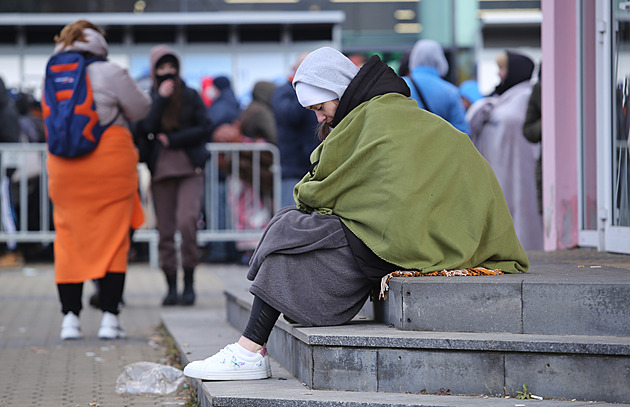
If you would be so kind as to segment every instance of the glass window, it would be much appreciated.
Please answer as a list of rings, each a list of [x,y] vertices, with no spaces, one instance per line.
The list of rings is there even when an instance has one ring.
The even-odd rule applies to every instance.
[[[596,43],[594,35],[595,31],[595,14],[591,7],[585,7],[585,0],[581,1],[580,33],[582,34],[580,40],[581,46],[577,49],[581,50],[580,76],[581,80],[580,89],[581,111],[581,144],[580,148],[581,154],[581,230],[597,230],[597,119],[595,114],[596,108],[596,64]]]
[[[629,162],[630,154],[629,150],[630,138],[630,113],[629,109],[630,95],[630,2],[617,0],[613,12],[614,17],[613,24],[615,28],[613,40],[613,62],[612,66],[614,83],[613,96],[613,137],[612,178],[613,186],[612,191],[613,195],[612,208],[612,226],[630,226],[630,204],[629,174],[630,169]]]

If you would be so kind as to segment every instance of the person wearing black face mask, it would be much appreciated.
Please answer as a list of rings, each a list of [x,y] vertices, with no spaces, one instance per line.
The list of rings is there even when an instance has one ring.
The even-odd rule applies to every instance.
[[[151,173],[151,188],[159,235],[159,247],[160,265],[166,277],[168,290],[162,304],[166,306],[179,304],[192,306],[195,301],[193,282],[194,270],[199,261],[196,235],[197,225],[201,212],[204,167],[209,154],[204,145],[210,140],[211,124],[201,97],[195,90],[186,86],[180,75],[180,61],[176,54],[167,45],[157,45],[150,52],[153,103],[151,111],[145,118],[136,124],[135,136],[142,160],[146,162]],[[181,235],[181,263],[184,273],[184,287],[181,297],[178,296],[177,285],[178,256],[174,237],[177,229]]]

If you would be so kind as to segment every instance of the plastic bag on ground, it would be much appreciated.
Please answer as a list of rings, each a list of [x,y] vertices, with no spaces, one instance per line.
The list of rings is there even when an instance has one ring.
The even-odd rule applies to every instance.
[[[182,371],[176,368],[166,365],[150,362],[137,362],[125,366],[122,373],[118,377],[116,383],[116,392],[119,394],[150,394],[165,395],[173,393],[178,390],[179,386],[184,382],[185,378]]]

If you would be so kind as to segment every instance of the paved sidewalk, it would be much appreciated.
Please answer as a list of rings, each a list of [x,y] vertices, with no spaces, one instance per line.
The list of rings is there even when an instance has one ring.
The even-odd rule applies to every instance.
[[[142,361],[164,363],[164,349],[153,342],[158,338],[156,329],[163,313],[185,318],[187,307],[161,307],[161,300],[166,290],[163,275],[157,270],[151,270],[147,264],[132,263],[128,272],[124,298],[126,303],[121,315],[121,321],[129,336],[127,340],[104,341],[96,337],[102,314],[88,305],[88,299],[94,289],[91,283],[86,284],[84,290],[84,309],[81,315],[82,328],[85,338],[77,341],[63,341],[58,338],[62,318],[51,264],[30,264],[18,269],[0,268],[0,406],[64,406],[128,406],[185,405],[188,400],[180,395],[158,396],[119,395],[115,391],[116,379],[127,364]],[[196,274],[197,303],[192,310],[212,309],[212,314],[225,314],[225,299],[223,293],[225,285],[244,280],[247,268],[243,266],[201,264]],[[532,261],[568,264],[571,271],[582,266],[588,268],[607,265],[619,268],[621,273],[630,270],[630,256],[601,253],[591,249],[580,249],[549,253],[539,252],[529,253]],[[223,338],[222,343],[228,343],[231,338]]]
[[[128,272],[124,298],[126,304],[121,314],[121,322],[128,335],[126,340],[103,341],[96,337],[102,313],[89,306],[88,300],[93,291],[92,282],[84,285],[84,308],[80,316],[84,339],[75,341],[63,341],[58,337],[62,318],[51,264],[28,265],[19,269],[0,268],[0,406],[63,406],[133,406],[184,405],[188,400],[187,394],[160,396],[120,395],[115,392],[116,380],[127,364],[142,361],[164,363],[165,350],[155,342],[159,339],[157,332],[161,313],[182,312],[186,307],[161,307],[161,300],[166,288],[161,271],[149,269],[148,264],[132,264]],[[196,273],[198,300],[193,309],[220,309],[224,307],[223,284],[218,275],[247,272],[243,266],[214,266],[203,264]]]

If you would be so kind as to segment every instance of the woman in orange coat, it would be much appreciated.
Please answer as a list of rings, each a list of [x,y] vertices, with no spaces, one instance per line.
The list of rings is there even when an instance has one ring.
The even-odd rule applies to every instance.
[[[88,64],[87,69],[100,124],[113,123],[105,132],[95,150],[77,158],[63,158],[49,153],[47,159],[50,198],[53,204],[53,217],[56,233],[54,246],[55,264],[55,279],[64,316],[60,335],[62,339],[77,339],[82,336],[79,321],[83,284],[87,280],[99,280],[100,302],[103,316],[98,335],[101,339],[124,338],[125,333],[120,326],[118,315],[124,284],[130,240],[129,233],[130,227],[136,228],[142,224],[143,216],[138,194],[138,153],[127,125],[127,120],[139,120],[148,113],[151,103],[149,95],[140,88],[124,69],[106,60],[108,53],[108,45],[100,28],[88,21],[80,20],[63,28],[56,38],[55,54],[66,51],[78,51],[103,60]]]

